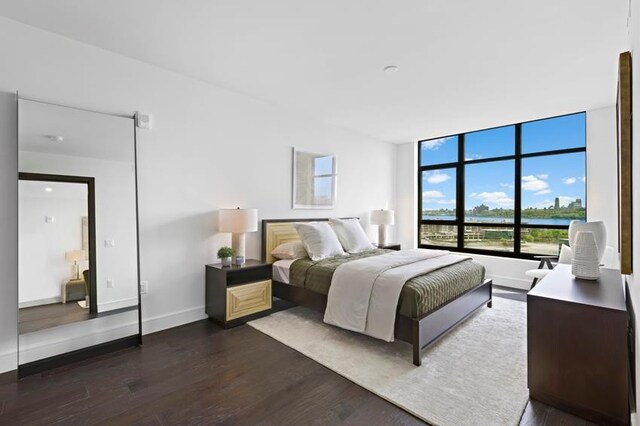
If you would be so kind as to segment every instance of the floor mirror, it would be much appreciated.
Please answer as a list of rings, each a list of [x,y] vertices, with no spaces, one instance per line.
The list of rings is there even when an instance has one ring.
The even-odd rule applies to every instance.
[[[102,113],[21,98],[18,98],[18,195],[19,233],[18,246],[19,262],[18,299],[19,364],[18,374],[22,377],[78,359],[141,343],[135,129],[133,117]]]

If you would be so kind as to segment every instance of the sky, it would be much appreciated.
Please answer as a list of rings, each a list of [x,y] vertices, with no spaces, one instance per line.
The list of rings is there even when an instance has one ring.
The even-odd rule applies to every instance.
[[[585,204],[585,153],[575,153],[522,159],[522,207],[540,208],[552,206],[556,197],[560,197],[560,204],[565,206],[579,197]],[[514,205],[515,160],[465,165],[465,208],[470,209],[481,204],[494,208],[512,209]],[[522,145],[523,153],[585,146],[585,114],[581,113],[573,115],[522,124]],[[467,160],[513,155],[515,147],[515,125],[465,134],[465,156]],[[455,208],[456,186],[456,169],[442,169],[423,172],[423,209]],[[421,148],[422,165],[429,165],[457,161],[457,136],[423,142]]]

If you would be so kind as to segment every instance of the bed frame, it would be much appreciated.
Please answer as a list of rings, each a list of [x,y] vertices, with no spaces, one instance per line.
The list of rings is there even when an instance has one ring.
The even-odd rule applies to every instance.
[[[485,305],[492,308],[492,280],[486,280],[469,290],[436,309],[429,312],[416,319],[409,318],[397,313],[395,325],[395,338],[413,344],[413,363],[417,366],[421,365],[421,352],[442,337],[449,331]],[[293,224],[297,222],[324,221],[329,219],[286,219],[262,220],[262,260],[267,263],[273,263],[276,259],[271,256],[272,250],[279,245],[288,242],[300,240]],[[327,296],[312,291],[273,280],[272,285],[273,296],[321,312],[325,311],[327,304]]]

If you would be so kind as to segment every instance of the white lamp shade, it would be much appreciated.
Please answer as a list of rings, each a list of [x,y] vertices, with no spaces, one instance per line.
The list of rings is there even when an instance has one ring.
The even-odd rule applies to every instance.
[[[371,223],[374,225],[390,225],[394,224],[394,211],[390,210],[375,210],[371,212]]]
[[[257,209],[241,209],[223,209],[219,211],[219,231],[224,232],[237,233],[254,232],[258,230],[258,216]]]
[[[85,251],[83,250],[73,250],[65,253],[65,260],[68,262],[77,262],[85,260]]]

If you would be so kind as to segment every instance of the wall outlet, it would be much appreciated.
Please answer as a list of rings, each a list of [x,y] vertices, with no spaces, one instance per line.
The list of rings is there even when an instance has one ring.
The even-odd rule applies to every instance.
[[[114,280],[109,279],[108,281],[107,279],[107,288],[113,288],[114,286]]]
[[[105,240],[104,242],[104,246],[107,247],[115,247],[116,243],[115,244],[115,240]]]
[[[140,284],[140,293],[142,294],[146,294],[148,293],[148,289],[149,283],[148,281],[141,281]]]
[[[54,223],[55,221],[55,217],[51,216],[45,216],[45,223]]]

